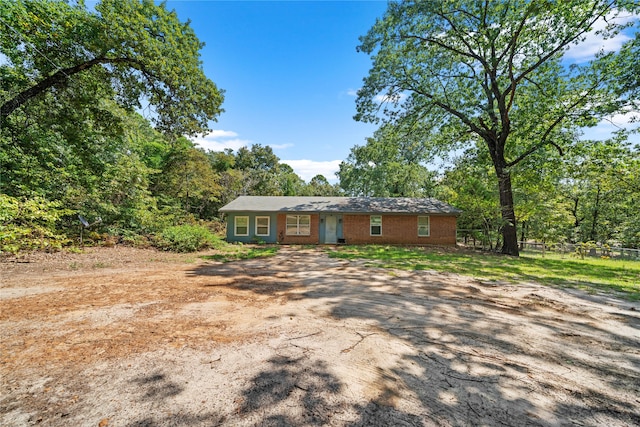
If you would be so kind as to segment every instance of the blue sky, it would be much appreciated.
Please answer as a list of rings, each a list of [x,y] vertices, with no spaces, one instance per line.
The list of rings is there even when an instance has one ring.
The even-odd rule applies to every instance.
[[[362,145],[375,130],[376,126],[354,121],[355,95],[371,65],[370,56],[356,52],[359,36],[364,35],[386,9],[386,1],[218,1],[168,0],[167,7],[175,10],[182,21],[189,19],[199,39],[206,44],[202,51],[203,68],[207,76],[225,91],[224,112],[212,126],[213,132],[194,141],[204,148],[217,151],[226,148],[236,149],[253,144],[269,145],[283,162],[289,164],[306,182],[319,172],[332,182],[336,182],[335,171],[355,144]],[[581,47],[569,50],[568,58],[579,61],[589,59],[604,43],[590,36]],[[601,139],[610,136],[612,130],[628,121],[629,117],[619,116],[611,118],[615,124],[605,123],[588,131],[586,136]],[[628,35],[605,42],[605,49],[616,50]]]
[[[206,75],[225,91],[224,112],[213,125],[214,131],[204,138],[194,140],[206,149],[220,150],[227,147],[235,149],[245,145],[258,144],[271,146],[278,157],[293,168],[306,182],[319,172],[335,183],[337,165],[348,156],[350,148],[365,141],[375,130],[375,126],[354,121],[355,107],[355,92],[360,86],[370,67],[370,58],[365,54],[356,52],[359,36],[364,34],[386,10],[386,1],[251,2],[191,1],[168,1],[167,7],[176,11],[181,20],[190,19],[197,36],[206,43],[202,51],[203,65]]]

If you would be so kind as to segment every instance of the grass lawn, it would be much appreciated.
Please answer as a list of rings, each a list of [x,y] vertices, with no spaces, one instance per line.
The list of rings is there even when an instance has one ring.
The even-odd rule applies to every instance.
[[[215,249],[217,253],[211,255],[201,256],[202,259],[213,260],[224,262],[226,262],[272,256],[276,254],[279,248],[276,246],[250,246],[229,244],[225,244]]]
[[[461,274],[479,279],[514,282],[533,281],[541,284],[582,289],[592,292],[602,292],[615,293],[629,300],[640,300],[640,262],[627,260],[601,259],[579,259],[568,256],[562,258],[554,254],[549,254],[543,258],[539,255],[523,254],[518,258],[493,254],[459,251],[449,251],[432,248],[381,246],[346,246],[329,251],[329,257],[347,259],[366,259],[371,261],[366,265],[387,268],[393,268],[413,270],[431,270]]]

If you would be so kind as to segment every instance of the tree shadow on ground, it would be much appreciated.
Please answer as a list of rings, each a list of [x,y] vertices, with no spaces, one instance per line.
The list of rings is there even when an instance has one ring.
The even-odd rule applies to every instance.
[[[140,395],[140,400],[145,403],[151,405],[150,413],[142,419],[134,421],[128,424],[127,427],[183,426],[220,425],[226,418],[210,412],[198,414],[185,413],[183,412],[173,414],[167,413],[168,403],[171,398],[175,397],[184,392],[184,388],[170,379],[170,375],[160,372],[156,372],[149,375],[140,376],[135,378],[130,381],[131,385],[137,388]]]
[[[337,397],[342,388],[341,382],[327,370],[326,361],[312,361],[303,356],[296,358],[285,356],[277,356],[268,360],[269,367],[258,374],[251,381],[251,386],[242,393],[244,402],[239,412],[243,414],[251,414],[257,411],[262,411],[267,416],[261,421],[268,425],[327,425],[335,412],[341,410]],[[284,406],[292,409],[285,414],[279,412],[276,408]]]
[[[421,425],[421,417],[400,411],[386,404],[376,401],[370,401],[364,406],[348,404],[339,394],[344,391],[344,385],[337,377],[330,373],[330,368],[325,361],[313,361],[306,357],[277,356],[268,361],[269,367],[252,378],[250,387],[246,388],[243,393],[244,403],[239,411],[242,421],[248,421],[251,425],[272,426],[319,426],[330,425],[373,426]],[[354,420],[345,421],[343,414],[357,415]]]
[[[329,316],[337,320],[361,320],[389,338],[405,344],[412,350],[398,356],[395,366],[379,371],[380,396],[347,408],[341,407],[339,394],[343,384],[329,373],[331,361],[316,365],[315,372],[304,359],[272,359],[269,367],[254,378],[252,387],[246,390],[244,410],[268,425],[317,425],[327,423],[329,414],[341,411],[355,411],[358,417],[348,425],[495,425],[524,426],[568,424],[597,425],[640,424],[637,397],[640,390],[640,334],[624,334],[600,324],[611,317],[610,310],[589,298],[582,301],[579,293],[566,294],[566,300],[545,300],[533,292],[511,299],[507,293],[520,289],[516,286],[487,286],[454,276],[421,271],[403,272],[364,268],[353,262],[328,259],[321,253],[301,253],[291,250],[270,259],[196,267],[192,274],[231,277],[235,274],[251,278],[251,287],[241,279],[224,286],[262,293],[284,295],[294,287],[301,290],[290,296],[292,300],[308,299],[321,301]],[[294,407],[302,412],[294,414],[277,403],[289,400],[292,394],[299,394]],[[311,372],[312,385],[300,390],[296,378],[304,372]],[[638,317],[629,311],[632,320],[621,323],[623,327],[638,331]],[[403,410],[403,401],[414,401],[410,411]],[[384,393],[396,395],[397,399],[387,399]],[[312,418],[304,418],[304,414],[314,414]],[[317,398],[318,393],[330,397]]]
[[[184,388],[176,383],[169,380],[165,374],[157,372],[153,374],[136,378],[131,381],[131,383],[139,387],[141,392],[143,392],[141,400],[151,401],[155,401],[173,397],[184,391]]]

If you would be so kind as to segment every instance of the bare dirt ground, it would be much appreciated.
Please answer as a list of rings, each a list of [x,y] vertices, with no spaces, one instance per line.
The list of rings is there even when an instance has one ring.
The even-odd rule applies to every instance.
[[[0,425],[95,426],[274,426],[297,425],[373,426],[554,425],[617,426],[640,425],[640,304],[609,297],[526,284],[483,283],[471,278],[426,271],[413,272],[365,268],[362,263],[330,259],[321,250],[283,247],[277,257],[224,264],[188,256],[117,247],[87,250],[85,254],[40,255],[0,262],[0,372],[1,376]]]

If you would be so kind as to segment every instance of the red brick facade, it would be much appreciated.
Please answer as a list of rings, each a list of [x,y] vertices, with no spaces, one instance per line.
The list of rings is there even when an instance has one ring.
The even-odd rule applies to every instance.
[[[382,214],[382,234],[378,236],[370,236],[370,214],[343,214],[342,219],[342,234],[346,244],[395,244],[418,245],[456,245],[456,217],[449,215],[429,215],[430,236],[418,236],[418,215],[403,214]],[[283,244],[320,244],[319,214],[310,214],[311,231],[309,236],[292,236],[286,234],[286,214],[277,214],[277,241]]]
[[[347,244],[396,244],[419,245],[456,245],[456,216],[449,216],[429,215],[430,220],[430,236],[418,236],[418,215],[382,215],[382,234],[378,236],[370,236],[370,215],[343,215],[343,233]]]
[[[310,214],[310,235],[306,236],[292,236],[286,234],[286,220],[287,214],[277,214],[277,242],[284,244],[320,244],[319,229],[319,214]]]

